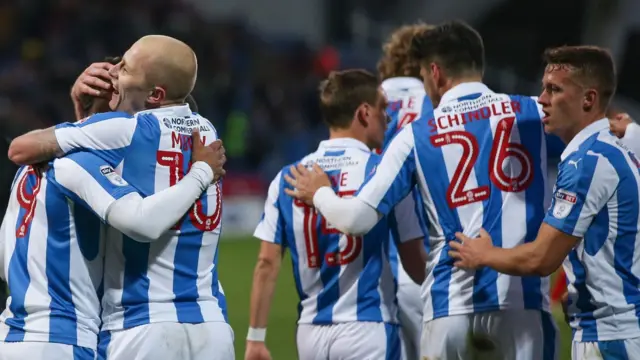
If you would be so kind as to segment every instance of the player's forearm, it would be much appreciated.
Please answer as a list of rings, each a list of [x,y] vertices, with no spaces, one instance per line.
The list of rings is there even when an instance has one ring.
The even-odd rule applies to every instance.
[[[358,236],[368,233],[377,223],[380,220],[381,216],[375,209],[357,198],[341,198],[336,195],[330,187],[323,187],[316,192],[313,199],[314,205],[327,221],[329,223],[341,232],[346,234]]]
[[[195,162],[188,174],[176,185],[143,199],[139,194],[133,193],[125,196],[113,203],[108,209],[106,218],[109,224],[135,240],[142,242],[149,242],[157,240],[161,235],[178,222],[201,195],[209,186],[213,178],[213,172],[207,163],[201,162]]]
[[[483,260],[483,265],[492,268],[501,273],[516,276],[549,276],[554,270],[544,262],[536,248],[535,242],[531,242],[513,248],[507,249],[495,247],[486,253]]]
[[[405,271],[414,282],[419,285],[423,283],[426,276],[426,267],[427,255],[423,238],[419,238],[408,242],[399,244],[398,249],[402,265]]]
[[[19,165],[31,165],[51,160],[59,156],[64,155],[56,139],[54,126],[50,128],[32,131],[16,138],[11,142],[8,152],[8,156],[10,160]]]
[[[250,327],[258,329],[263,329],[267,327],[269,310],[273,296],[280,267],[280,258],[276,259],[264,259],[260,258],[257,263],[254,272],[253,282],[250,301]]]

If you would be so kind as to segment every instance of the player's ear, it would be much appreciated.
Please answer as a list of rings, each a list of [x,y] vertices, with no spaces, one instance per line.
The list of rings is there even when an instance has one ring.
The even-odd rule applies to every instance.
[[[166,97],[166,92],[163,88],[158,86],[154,86],[152,90],[149,91],[149,93],[147,97],[147,101],[149,104],[156,105],[160,105],[160,104]]]
[[[357,108],[356,113],[356,118],[359,123],[364,127],[367,127],[368,125],[369,111],[370,113],[369,105],[365,103],[363,103]]]
[[[598,97],[597,91],[593,89],[587,89],[584,94],[583,103],[583,110],[585,111],[589,111],[594,108],[597,104],[596,104]]]

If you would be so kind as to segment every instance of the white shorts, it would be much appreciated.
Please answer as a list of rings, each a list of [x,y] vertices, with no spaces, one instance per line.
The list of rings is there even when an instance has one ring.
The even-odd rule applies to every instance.
[[[398,325],[373,322],[350,322],[331,325],[321,325],[299,324],[297,331],[297,343],[299,360],[401,360],[399,329]]]
[[[505,310],[499,311],[460,315],[438,318],[424,323],[421,344],[421,356],[433,359],[461,360],[476,359],[544,360],[556,360],[558,351],[559,339],[555,323],[551,315],[545,312],[537,310]]]
[[[420,337],[422,328],[423,310],[423,304],[421,300],[421,286],[411,282],[409,283],[400,283],[398,286],[397,295],[399,311],[399,318],[401,329],[401,338],[404,351],[405,351],[407,360],[414,360],[419,358],[420,352]]]
[[[91,349],[70,345],[57,343],[35,342],[0,342],[0,360],[49,360],[53,359],[58,360],[95,360],[96,356],[95,352]]]
[[[229,324],[222,322],[211,322],[196,324],[164,322],[138,326],[130,329],[115,331],[103,331],[100,335],[100,342],[98,348],[98,359],[103,360],[172,360],[179,359],[202,360],[234,360],[235,356],[233,344],[234,334]]]
[[[640,359],[640,338],[633,338],[635,339],[618,340],[594,342],[572,342],[572,360],[593,360],[612,359],[629,360]]]

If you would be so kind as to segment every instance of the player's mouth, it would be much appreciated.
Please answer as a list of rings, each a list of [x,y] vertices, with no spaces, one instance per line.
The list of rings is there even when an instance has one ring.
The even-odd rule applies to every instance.
[[[547,125],[548,124],[550,115],[549,112],[543,109],[542,110],[542,111],[544,115],[542,119],[543,124]]]

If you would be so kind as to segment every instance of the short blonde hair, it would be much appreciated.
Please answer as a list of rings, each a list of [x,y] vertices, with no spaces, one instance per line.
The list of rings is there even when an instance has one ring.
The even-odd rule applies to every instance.
[[[379,62],[377,67],[380,79],[383,80],[394,77],[405,76],[420,78],[420,66],[418,61],[411,56],[411,49],[412,39],[417,35],[434,28],[433,26],[422,22],[415,24],[402,26],[393,32],[390,36],[388,40],[383,46],[383,55]]]

